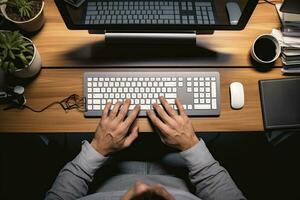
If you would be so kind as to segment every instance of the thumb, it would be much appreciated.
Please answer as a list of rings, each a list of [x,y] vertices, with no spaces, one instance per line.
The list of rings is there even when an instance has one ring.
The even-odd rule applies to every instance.
[[[139,130],[138,126],[135,126],[132,130],[129,136],[127,136],[127,138],[125,140],[124,145],[125,147],[129,147],[138,136],[138,128]]]

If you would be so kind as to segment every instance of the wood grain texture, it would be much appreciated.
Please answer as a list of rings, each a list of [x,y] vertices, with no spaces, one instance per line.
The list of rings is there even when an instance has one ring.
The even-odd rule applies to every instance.
[[[192,48],[182,49],[182,47],[162,47],[153,46],[135,47],[131,45],[125,46],[104,46],[103,35],[91,35],[86,31],[72,31],[67,29],[55,5],[53,0],[47,0],[45,8],[46,22],[44,27],[33,39],[41,54],[44,67],[80,67],[84,66],[95,67],[144,67],[148,66],[165,67],[195,66],[236,67],[248,67],[254,65],[250,60],[249,51],[253,42],[258,35],[265,33],[271,33],[272,28],[280,28],[280,23],[274,6],[267,4],[259,4],[253,14],[246,28],[242,31],[216,31],[214,35],[198,35],[198,45],[206,48]],[[274,66],[282,66],[282,62],[278,59]]]
[[[219,71],[221,76],[221,113],[220,117],[212,117],[192,118],[194,128],[198,132],[209,132],[220,131],[224,132],[241,131],[263,131],[263,125],[259,95],[258,80],[262,79],[283,78],[279,69],[275,69],[271,71],[263,73],[252,69],[241,68],[231,69],[223,69],[210,69],[208,70]],[[43,113],[34,113],[29,110],[15,110],[3,111],[3,106],[0,106],[0,133],[64,133],[94,132],[100,119],[98,118],[84,118],[83,113],[73,110],[65,113],[59,105],[55,105]],[[26,86],[26,90],[27,104],[35,108],[41,108],[54,101],[60,100],[74,93],[81,95],[83,92],[82,87],[83,73],[86,71],[91,71],[91,69],[70,69],[66,70],[58,69],[43,69],[38,77]],[[245,107],[240,110],[234,110],[230,108],[229,86],[232,81],[238,81],[244,83],[245,95]],[[152,129],[147,118],[139,118],[138,122],[141,132],[151,132]]]

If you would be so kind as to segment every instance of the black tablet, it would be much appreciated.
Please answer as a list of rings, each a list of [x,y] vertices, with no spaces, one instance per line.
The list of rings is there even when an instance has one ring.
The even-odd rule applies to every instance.
[[[264,121],[264,125],[266,129],[272,129],[295,128],[300,128],[300,78],[285,78],[283,79],[263,80],[259,81],[261,102]]]
[[[104,30],[121,31],[131,30],[138,31],[153,31],[157,32],[174,31],[196,31],[200,32],[202,31],[225,30],[240,30],[244,29],[252,14],[259,0],[192,0],[194,1],[186,0],[175,0],[171,1],[161,0],[143,0],[144,3],[142,8],[148,10],[144,13],[133,13],[139,20],[140,14],[144,17],[138,24],[130,23],[126,20],[127,23],[119,23],[117,18],[116,21],[102,20],[95,17],[96,23],[87,23],[87,12],[90,5],[97,5],[97,8],[106,11],[109,15],[109,5],[122,4],[127,6],[123,14],[128,12],[128,14],[133,7],[133,10],[136,2],[140,3],[142,0],[86,0],[81,6],[77,7],[71,5],[64,0],[54,0],[62,16],[67,27],[73,30],[91,30],[104,31]],[[159,7],[162,2],[162,6],[167,5],[178,6],[179,16],[180,23],[176,23],[176,20],[163,20],[162,23],[158,23],[155,19],[161,13],[153,12],[157,4]],[[236,4],[240,10],[240,14],[238,20],[233,24],[228,15],[227,3],[230,2]],[[210,4],[212,8],[196,8],[198,4],[203,5]],[[199,19],[194,19],[193,15],[198,18],[198,14],[203,15],[203,23],[199,23]],[[120,17],[121,14],[119,10],[116,17]],[[102,11],[98,11],[98,15],[103,15]],[[206,19],[212,20],[206,23]],[[233,15],[239,14],[234,11]],[[186,4],[186,7],[181,6]]]

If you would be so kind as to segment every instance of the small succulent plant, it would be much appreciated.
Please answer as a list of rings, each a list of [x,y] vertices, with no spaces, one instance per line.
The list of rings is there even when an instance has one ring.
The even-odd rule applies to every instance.
[[[9,7],[13,9],[18,12],[19,16],[24,20],[27,20],[33,17],[34,15],[33,4],[34,6],[34,1],[30,0],[0,0],[0,5],[5,4]]]
[[[25,39],[19,32],[15,31],[16,32],[12,32],[6,31],[8,32],[0,32],[0,68],[7,72],[12,73],[19,69],[21,69],[27,67],[33,58],[34,50],[32,43]]]

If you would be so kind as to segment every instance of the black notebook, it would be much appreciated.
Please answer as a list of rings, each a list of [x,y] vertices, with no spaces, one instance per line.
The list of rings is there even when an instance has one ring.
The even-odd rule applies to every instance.
[[[282,5],[280,9],[281,12],[289,13],[300,14],[300,5],[299,0],[285,0]]]
[[[259,81],[260,93],[262,108],[265,129],[271,129],[294,128],[300,128],[300,78],[287,78],[283,79],[263,80]]]

